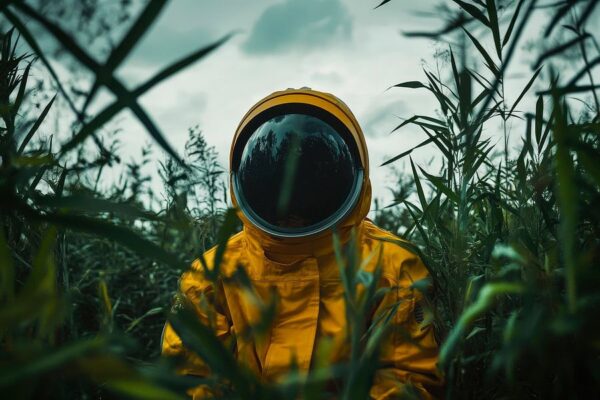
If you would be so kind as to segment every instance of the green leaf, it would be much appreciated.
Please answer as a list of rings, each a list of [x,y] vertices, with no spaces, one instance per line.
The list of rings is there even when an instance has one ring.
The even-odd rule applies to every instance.
[[[544,104],[543,100],[543,96],[539,96],[536,102],[535,125],[535,134],[536,142],[538,145],[538,150],[540,144],[543,125]]]
[[[497,67],[494,62],[485,49],[476,38],[472,35],[465,29],[463,27],[463,30],[470,39],[477,49],[482,56],[485,60],[488,67],[497,78],[499,75],[499,71]]]
[[[475,6],[464,1],[458,0],[453,0],[453,2],[457,4],[465,11],[473,17],[481,22],[485,25],[489,27],[490,26],[490,22],[481,10]]]
[[[427,173],[423,168],[420,168],[421,171],[434,186],[436,189],[444,194],[452,201],[457,204],[460,202],[459,196],[448,187],[445,183],[444,179],[440,177],[437,177]]]
[[[382,0],[380,4],[379,4],[373,9],[376,9],[386,4],[392,0]]]
[[[135,22],[121,41],[112,51],[106,62],[98,72],[99,76],[111,76],[114,72],[125,59],[136,45],[146,33],[159,15],[163,8],[166,4],[166,0],[155,0],[149,2],[139,15]],[[102,80],[97,77],[86,99],[85,105],[83,107],[84,113],[99,87]]]
[[[429,138],[410,149],[396,156],[395,156],[381,164],[380,166],[384,166],[392,163],[412,153],[412,151],[416,149],[424,146],[432,142],[434,138]]]
[[[119,99],[124,100],[126,104],[144,126],[148,132],[161,147],[176,160],[181,164],[181,159],[166,140],[149,115],[141,108],[137,102],[137,98],[128,91],[122,83],[113,76],[105,76],[99,74],[102,69],[101,65],[97,62],[86,52],[66,33],[59,27],[37,12],[25,3],[17,3],[15,6],[21,11],[31,17],[38,22],[58,40],[75,58],[89,69],[96,73],[96,77],[101,83],[106,85]]]
[[[249,392],[249,385],[247,380],[232,354],[223,344],[209,327],[202,324],[191,304],[186,303],[174,313],[170,313],[169,322],[183,343],[185,348],[197,354],[216,375],[229,380],[233,385],[237,386],[240,393]]]
[[[142,256],[159,261],[177,268],[180,268],[183,263],[178,256],[170,253],[148,240],[139,235],[132,230],[121,226],[115,225],[106,221],[75,215],[54,213],[40,214],[34,211],[29,211],[29,217],[34,219],[48,222],[61,227],[100,236],[120,244]]]
[[[142,210],[131,204],[123,203],[116,203],[109,200],[85,195],[78,194],[67,196],[38,196],[33,199],[38,206],[81,211],[93,213],[102,213],[104,212],[117,214],[128,217],[139,218],[143,218],[153,220],[157,220],[156,214]]]
[[[427,86],[422,83],[418,81],[406,81],[408,82],[403,82],[389,87],[387,90],[388,90],[395,87],[406,88],[414,88],[412,89],[421,88],[427,88]]]
[[[467,330],[477,319],[494,305],[497,297],[503,294],[518,294],[524,292],[524,287],[520,284],[504,282],[487,283],[480,291],[477,300],[462,313],[458,321],[449,334],[446,340],[441,346],[439,356],[439,362],[443,369],[448,367],[457,351],[460,343]]]
[[[409,158],[413,175],[413,177],[417,191],[418,196],[421,207],[422,211],[423,210],[427,207],[427,203],[421,183],[417,172],[414,164],[412,158]]]
[[[66,364],[77,360],[85,354],[102,349],[106,345],[106,341],[102,336],[89,339],[81,340],[64,345],[57,349],[22,363],[12,363],[7,367],[0,368],[0,387],[12,386],[21,382],[31,382],[36,376],[53,371],[57,370]]]
[[[573,39],[567,42],[550,49],[541,54],[538,58],[534,66],[537,70],[543,61],[549,58],[562,53],[570,47],[578,44],[586,39],[592,36],[589,34],[584,34]]]
[[[13,117],[17,115],[23,100],[25,93],[28,78],[32,62],[29,62],[25,70],[22,75],[18,93],[14,103],[11,110]]]
[[[500,40],[500,30],[499,25],[496,5],[494,0],[486,0],[486,4],[489,17],[489,25],[493,35],[496,51],[499,59],[502,60],[502,46]]]
[[[576,283],[577,260],[575,245],[579,202],[578,189],[575,183],[574,165],[568,143],[569,134],[566,121],[567,111],[566,106],[561,105],[559,98],[554,96],[554,108],[556,112],[554,134],[556,145],[556,163],[557,185],[556,189],[560,214],[560,234],[563,260],[565,267],[567,300],[569,311],[574,313],[577,302]]]
[[[232,35],[228,35],[223,38],[186,56],[170,65],[139,86],[128,96],[117,96],[117,100],[110,104],[100,112],[90,121],[82,126],[80,131],[67,142],[61,149],[61,153],[64,154],[76,147],[96,131],[110,120],[131,102],[131,98],[138,98],[170,76],[210,53],[224,43]],[[152,131],[156,134],[156,128]]]
[[[503,47],[507,44],[510,39],[510,37],[514,28],[515,23],[517,19],[523,3],[524,3],[524,0],[519,0],[508,27],[504,37],[502,45]]]
[[[112,379],[105,383],[106,386],[112,390],[128,397],[129,398],[148,400],[186,400],[190,397],[178,395],[151,382],[138,378],[136,379]]]
[[[24,150],[41,124],[43,122],[56,98],[56,95],[51,99],[30,129],[17,151],[17,154],[21,154]]]

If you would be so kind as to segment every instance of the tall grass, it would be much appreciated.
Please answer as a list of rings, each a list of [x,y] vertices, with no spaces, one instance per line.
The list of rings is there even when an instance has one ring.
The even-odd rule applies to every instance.
[[[600,113],[593,70],[599,53],[597,41],[585,27],[598,3],[594,1],[556,3],[542,6],[551,13],[549,24],[535,42],[547,47],[534,62],[532,73],[519,93],[506,93],[506,82],[524,31],[540,1],[518,1],[499,9],[494,0],[467,2],[458,1],[447,26],[438,32],[409,32],[406,36],[426,36],[442,40],[465,39],[459,63],[451,45],[448,50],[450,79],[425,69],[426,81],[401,82],[396,88],[429,90],[438,106],[435,115],[416,115],[405,120],[395,130],[416,128],[428,137],[420,144],[390,159],[386,164],[408,157],[417,196],[400,199],[404,211],[413,220],[403,234],[421,246],[436,286],[435,310],[437,325],[444,337],[439,364],[445,372],[448,398],[528,397],[551,398],[578,398],[599,392],[598,325],[599,254],[598,215],[595,209],[599,199],[599,132]],[[423,146],[435,147],[444,167],[436,174],[416,165],[409,156]],[[572,72],[558,74],[551,61],[567,51],[575,51]],[[523,110],[521,105],[533,87],[539,87],[535,109]],[[509,138],[509,125],[522,129],[516,146]],[[572,39],[555,44],[553,31]],[[494,131],[499,120],[501,140],[484,132]]]
[[[192,128],[184,156],[177,154],[136,99],[157,84],[218,48],[227,37],[178,60],[131,91],[113,74],[160,13],[166,2],[151,0],[104,62],[97,61],[59,26],[23,1],[3,2],[0,11],[14,28],[2,35],[0,67],[0,220],[0,391],[9,398],[185,398],[186,389],[203,383],[224,398],[366,398],[377,364],[379,343],[388,329],[384,315],[369,327],[365,323],[374,303],[386,293],[377,287],[377,271],[364,272],[352,245],[335,247],[344,287],[351,348],[347,363],[329,366],[326,354],[318,354],[314,369],[306,377],[293,369],[279,383],[265,383],[241,366],[185,301],[168,313],[178,274],[207,248],[216,243],[222,256],[229,236],[240,227],[233,211],[225,211],[223,171],[199,130]],[[413,149],[402,149],[386,165],[408,157],[411,173],[400,174],[395,194],[397,204],[377,215],[377,222],[415,242],[434,279],[435,295],[427,312],[435,322],[441,342],[440,368],[446,379],[446,398],[577,398],[600,392],[599,312],[599,152],[600,114],[594,69],[600,62],[597,40],[588,30],[598,1],[543,3],[533,0],[497,3],[488,1],[453,1],[444,28],[437,32],[411,32],[406,35],[463,41],[465,49],[449,46],[447,67],[439,73],[425,70],[425,80],[398,83],[397,90],[428,90],[438,106],[435,114],[408,117],[396,130],[419,129],[427,138]],[[111,188],[97,189],[104,170],[119,160],[114,142],[91,161],[85,149],[88,139],[103,142],[99,129],[125,108],[129,108],[167,155],[159,170],[166,192],[160,209],[144,210],[149,179],[141,172],[150,159],[147,153],[128,166],[125,179]],[[78,123],[74,134],[58,146],[56,138],[36,138],[40,125],[55,106],[52,98],[29,124],[20,110],[27,101],[32,55],[47,69]],[[82,102],[72,101],[36,38],[22,21],[25,17],[34,20],[96,78]],[[545,45],[521,91],[506,94],[506,81],[533,12],[542,6],[551,20],[539,42]],[[163,318],[168,318],[189,349],[201,356],[213,372],[207,379],[175,375],[177,360],[156,359]],[[443,165],[440,171],[427,171],[409,157],[425,146],[436,148]],[[267,329],[276,309],[274,301],[256,298],[263,315],[261,323],[240,334],[258,334]],[[113,92],[115,101],[92,115],[88,109],[101,87]],[[208,277],[216,283],[230,279],[253,292],[243,269],[231,278],[220,275],[218,263]],[[551,62],[567,52],[574,69],[560,74]],[[513,145],[508,128],[514,119],[522,130],[519,145]],[[535,108],[522,111],[525,99],[539,87]],[[17,35],[34,54],[19,54]],[[500,138],[485,136],[500,124]],[[332,380],[338,394],[330,393]]]

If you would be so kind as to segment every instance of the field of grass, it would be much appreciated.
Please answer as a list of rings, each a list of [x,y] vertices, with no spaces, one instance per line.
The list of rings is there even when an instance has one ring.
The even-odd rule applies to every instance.
[[[281,383],[265,383],[238,364],[225,346],[184,306],[170,312],[180,273],[207,248],[224,243],[241,226],[226,203],[226,171],[217,162],[217,154],[197,128],[190,129],[184,156],[177,155],[137,99],[150,89],[221,47],[227,36],[176,61],[131,90],[114,73],[165,5],[162,1],[149,1],[102,64],[98,62],[64,30],[26,2],[10,1],[0,4],[1,17],[11,28],[0,35],[0,370],[0,392],[4,398],[102,398],[183,399],[188,388],[205,383],[223,398],[332,398],[323,388],[333,377],[340,382],[340,399],[364,399],[376,369],[377,349],[387,326],[362,327],[378,295],[374,279],[365,279],[359,259],[340,266],[351,311],[348,315],[352,348],[349,361],[343,365],[320,365],[306,377],[292,371]],[[394,135],[413,128],[428,138],[413,149],[399,149],[386,165],[406,161],[411,169],[399,173],[393,206],[381,205],[374,222],[410,240],[432,274],[434,290],[424,315],[435,327],[441,345],[440,370],[445,378],[445,398],[593,398],[600,395],[600,104],[598,99],[600,52],[596,0],[543,2],[539,1],[447,1],[439,14],[443,28],[434,32],[406,32],[406,36],[434,38],[445,45],[438,70],[424,70],[422,81],[389,82],[410,97],[412,90],[429,91],[436,110],[404,118]],[[98,182],[107,168],[119,162],[115,146],[100,130],[123,109],[129,109],[166,153],[159,167],[165,195],[159,200],[148,188],[148,178],[141,171],[151,158],[143,151],[137,163],[127,165],[124,179],[99,191]],[[202,356],[214,373],[207,379],[176,375],[176,361],[159,358],[161,329],[167,317],[190,349]],[[52,36],[96,80],[91,90],[76,99],[59,78],[40,43],[41,34]],[[547,25],[538,28],[531,72],[524,86],[509,94],[507,83],[535,11],[547,14]],[[75,121],[71,136],[64,142],[37,134],[39,126],[55,108],[59,98]],[[56,95],[37,108],[32,104],[31,65],[43,67],[53,79]],[[440,169],[415,164],[410,155],[422,148],[435,153]],[[93,114],[87,108],[102,88],[114,94],[116,100]],[[23,20],[36,20],[44,32],[31,32]],[[263,304],[265,322],[272,318],[273,307]],[[17,40],[30,50],[23,54]],[[223,279],[217,269],[211,279]],[[525,99],[536,98],[531,108]],[[245,276],[235,276],[243,286]],[[146,204],[161,204],[148,210]]]

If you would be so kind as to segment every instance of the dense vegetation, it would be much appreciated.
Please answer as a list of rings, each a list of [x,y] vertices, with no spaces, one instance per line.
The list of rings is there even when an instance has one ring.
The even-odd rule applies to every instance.
[[[341,383],[342,399],[364,399],[376,364],[377,346],[386,329],[385,322],[366,330],[362,323],[380,292],[360,269],[360,261],[342,254],[350,249],[336,248],[346,289],[352,353],[347,365],[320,365],[307,379],[292,372],[282,383],[266,385],[238,365],[225,347],[184,306],[169,314],[178,276],[190,262],[215,243],[221,247],[240,224],[227,208],[224,170],[198,128],[190,129],[184,157],[177,156],[137,99],[155,85],[216,49],[228,38],[209,45],[168,66],[131,91],[113,74],[161,11],[164,1],[150,1],[100,63],[37,4],[17,1],[0,4],[3,21],[11,27],[1,35],[0,74],[0,214],[0,389],[6,398],[185,398],[185,389],[203,382],[227,398],[327,398],[323,383],[335,376]],[[600,270],[600,109],[594,72],[600,62],[600,50],[594,30],[597,1],[452,1],[442,11],[446,25],[436,32],[412,32],[405,35],[429,37],[448,44],[439,57],[439,69],[424,71],[425,80],[398,83],[393,90],[428,90],[437,105],[435,113],[406,118],[396,130],[419,129],[427,139],[413,149],[403,149],[385,164],[408,158],[409,173],[400,173],[393,206],[379,210],[375,222],[413,241],[432,274],[435,290],[425,314],[435,324],[441,341],[440,368],[445,375],[447,398],[587,398],[600,392]],[[150,154],[143,152],[138,162],[125,165],[122,179],[109,188],[98,184],[109,167],[122,163],[115,142],[100,129],[127,107],[166,153],[159,167],[165,193],[155,194],[141,168],[150,162]],[[175,360],[158,359],[160,331],[167,316],[188,347],[202,356],[215,372],[206,380],[175,375]],[[40,45],[40,35],[51,35],[95,80],[83,94],[70,90],[53,69],[46,51]],[[534,10],[548,13],[547,25],[539,29],[530,78],[517,93],[504,90]],[[75,122],[58,138],[38,136],[39,125],[56,109],[57,98]],[[56,94],[36,108],[29,73],[36,62],[51,76]],[[434,172],[414,163],[409,155],[422,147],[435,150],[442,169]],[[87,109],[102,87],[115,94],[115,100],[94,114]],[[254,333],[268,328],[274,305],[264,304],[264,322]],[[41,31],[30,32],[24,20],[36,20]],[[230,279],[248,284],[242,273]],[[527,100],[535,92],[536,102],[530,109]],[[216,268],[211,278],[221,279]]]

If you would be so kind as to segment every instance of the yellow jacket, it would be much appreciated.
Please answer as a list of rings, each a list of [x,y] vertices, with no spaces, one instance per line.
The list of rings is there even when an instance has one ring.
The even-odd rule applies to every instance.
[[[288,371],[293,361],[301,371],[308,371],[314,364],[315,355],[323,338],[330,338],[334,344],[328,360],[333,363],[343,361],[349,352],[345,334],[347,326],[343,289],[334,252],[331,231],[314,237],[282,239],[270,236],[255,227],[239,212],[244,230],[229,239],[221,268],[222,276],[231,276],[239,266],[243,267],[254,286],[252,295],[238,285],[222,280],[216,285],[205,278],[199,261],[194,262],[191,269],[183,274],[180,281],[180,292],[194,304],[198,317],[206,323],[211,323],[218,337],[225,341],[235,336],[235,358],[267,381],[275,380]],[[380,350],[380,365],[370,394],[373,399],[395,398],[402,393],[404,383],[410,382],[425,399],[441,387],[436,367],[438,351],[431,324],[420,324],[414,307],[422,300],[422,294],[411,287],[412,283],[428,277],[428,272],[419,258],[398,244],[399,238],[379,228],[366,218],[371,200],[367,148],[360,126],[346,105],[332,95],[306,89],[277,92],[260,101],[244,117],[233,140],[232,150],[242,128],[258,113],[275,105],[298,102],[316,105],[333,114],[349,128],[357,144],[365,173],[360,200],[353,211],[338,228],[340,242],[346,243],[354,229],[362,259],[367,260],[371,254],[381,252],[381,257],[372,257],[362,268],[373,273],[379,260],[381,271],[379,286],[393,288],[378,305],[372,316],[396,303],[400,304],[392,320],[391,332],[386,337]],[[204,376],[210,373],[200,359],[186,350],[171,326],[167,324],[163,333],[162,352],[169,356],[184,356],[188,363],[181,373]],[[256,298],[268,303],[275,291],[278,300],[275,317],[265,335],[240,335],[259,322],[260,310]],[[217,249],[213,248],[203,256],[210,267]],[[194,399],[203,397],[204,390],[200,387],[192,393]],[[232,202],[237,205],[232,191]]]

